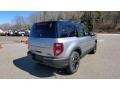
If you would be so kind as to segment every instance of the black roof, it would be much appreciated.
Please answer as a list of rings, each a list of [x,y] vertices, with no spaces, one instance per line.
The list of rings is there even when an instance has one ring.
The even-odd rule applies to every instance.
[[[75,21],[69,20],[56,20],[52,21],[45,21],[34,23],[37,24],[42,23],[53,22],[53,23],[60,22],[69,22],[74,24],[85,25],[83,23]]]
[[[45,21],[34,23],[36,24],[46,22],[74,22],[76,21],[68,20],[56,20],[52,21]]]

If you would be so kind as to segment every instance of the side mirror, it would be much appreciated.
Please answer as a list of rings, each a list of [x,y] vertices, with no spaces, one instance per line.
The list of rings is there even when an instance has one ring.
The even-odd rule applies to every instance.
[[[90,36],[95,36],[95,33],[91,32],[89,32]]]

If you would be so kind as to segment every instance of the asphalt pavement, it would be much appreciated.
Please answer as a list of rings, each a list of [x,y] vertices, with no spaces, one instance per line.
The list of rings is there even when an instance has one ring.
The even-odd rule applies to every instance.
[[[65,70],[56,69],[35,63],[31,58],[27,57],[27,44],[25,44],[18,41],[25,40],[26,40],[26,37],[8,37],[0,36],[0,43],[4,47],[0,48],[0,79],[4,78],[7,79],[16,79],[14,78],[21,79],[32,79],[47,78],[66,79],[115,79],[119,78],[120,80],[120,35],[118,34],[99,34],[97,35],[98,41],[98,45],[96,54],[89,54],[84,57],[80,60],[80,66],[78,70],[75,74],[69,75],[68,75],[63,71]]]

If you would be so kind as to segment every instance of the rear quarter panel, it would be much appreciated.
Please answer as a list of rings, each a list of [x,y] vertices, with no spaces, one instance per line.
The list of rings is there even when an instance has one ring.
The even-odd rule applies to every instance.
[[[69,37],[67,38],[59,38],[58,41],[59,43],[63,43],[64,45],[64,50],[62,54],[57,57],[68,58],[69,57],[71,53],[76,47],[81,48],[83,46],[79,44],[79,39],[76,37]]]

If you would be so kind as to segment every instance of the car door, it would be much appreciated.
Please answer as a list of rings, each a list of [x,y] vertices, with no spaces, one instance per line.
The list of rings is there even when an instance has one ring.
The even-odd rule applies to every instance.
[[[91,37],[91,41],[92,47],[91,45],[92,49],[95,45],[96,41],[96,37],[94,33],[93,32],[89,32]]]
[[[84,28],[80,25],[78,25],[77,27],[78,35],[78,39],[80,40],[78,40],[80,48],[81,48],[81,49],[83,55],[88,49],[88,39],[86,38],[89,38],[84,35]]]
[[[86,46],[87,50],[87,51],[91,49],[92,47],[93,49],[93,47],[94,43],[93,45],[94,40],[93,42],[93,37],[89,34],[89,30],[88,29],[85,25],[84,27],[84,35],[86,38],[87,48]]]

